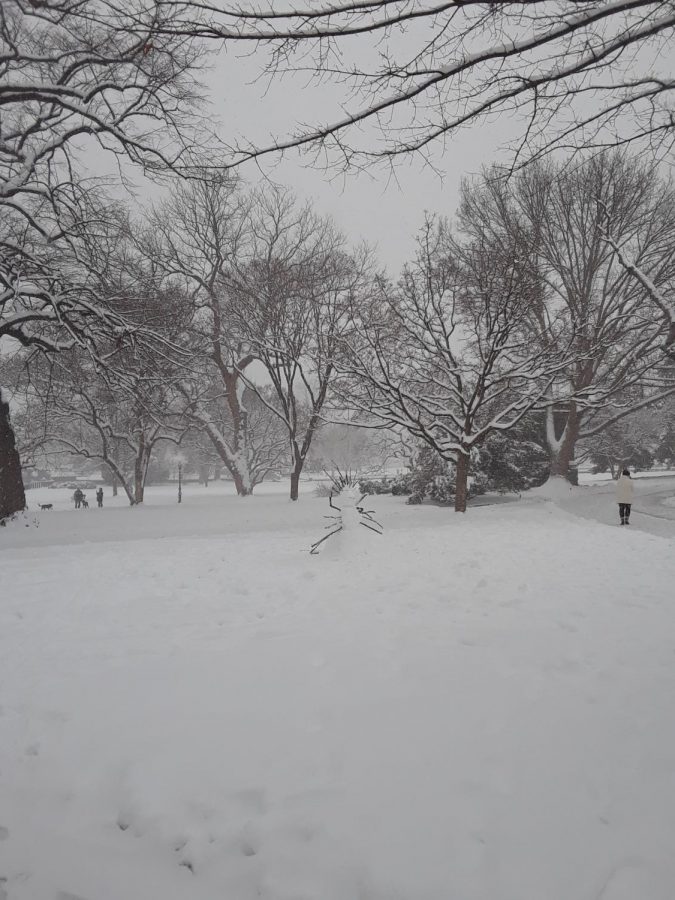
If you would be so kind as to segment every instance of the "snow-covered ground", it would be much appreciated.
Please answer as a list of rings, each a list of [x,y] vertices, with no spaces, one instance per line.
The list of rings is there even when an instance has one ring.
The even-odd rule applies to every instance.
[[[675,478],[672,474],[666,475],[658,475],[654,477],[642,476],[634,479],[634,498],[630,520],[632,529],[637,529],[668,538],[675,538]],[[558,496],[557,501],[561,507],[581,517],[608,524],[619,525],[618,509],[615,500],[615,483],[604,481],[589,487],[582,487],[577,490],[568,490],[565,496]]]
[[[675,510],[664,502],[673,484],[658,485],[659,535],[642,529],[653,521],[636,509],[632,528],[606,527],[617,518],[610,485],[579,489],[553,503],[537,498],[470,511],[465,518],[435,507],[407,507],[400,498],[376,497],[371,501],[386,529],[382,538],[362,529],[361,542],[331,543],[318,558],[305,552],[322,531],[327,503],[307,493],[295,506],[285,499],[286,485],[263,486],[259,496],[240,501],[223,486],[188,486],[180,507],[172,489],[150,489],[145,509],[115,505],[75,512],[66,491],[31,491],[30,503],[53,502],[55,508],[0,530],[0,899],[7,900],[543,900],[672,900],[675,881],[675,607]]]

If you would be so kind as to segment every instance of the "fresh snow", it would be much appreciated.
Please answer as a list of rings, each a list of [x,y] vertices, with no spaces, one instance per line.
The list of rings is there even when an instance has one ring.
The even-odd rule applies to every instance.
[[[655,534],[650,512],[636,513],[632,529],[617,528],[612,485],[577,489],[552,503],[541,496],[458,515],[445,508],[406,506],[402,498],[374,497],[369,502],[386,531],[316,557],[307,553],[327,522],[328,502],[307,492],[296,505],[286,501],[287,484],[263,486],[253,499],[226,495],[232,488],[186,486],[180,507],[171,488],[147,489],[147,506],[133,509],[106,496],[106,508],[74,512],[68,491],[30,491],[30,514],[0,531],[0,899],[7,900],[488,900],[671,900],[675,881],[675,716],[674,509],[663,502],[674,481],[635,487],[665,514]],[[52,501],[55,510],[35,515],[36,503]]]

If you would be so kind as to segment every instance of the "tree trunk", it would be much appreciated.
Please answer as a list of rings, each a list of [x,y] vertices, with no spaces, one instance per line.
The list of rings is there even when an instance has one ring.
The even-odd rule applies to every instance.
[[[152,449],[152,444],[147,444],[143,435],[141,435],[138,452],[135,460],[134,471],[134,505],[143,503],[144,499],[144,490]]]
[[[143,458],[140,454],[135,460],[134,473],[134,482],[133,501],[134,505],[139,504],[143,502],[144,490]]]
[[[230,468],[238,495],[243,496],[250,496],[253,492],[252,480],[249,467],[248,440],[248,413],[241,400],[240,389],[240,378],[238,372],[234,372],[224,379],[225,387],[225,396],[231,413],[233,428],[233,446],[236,459],[235,468]],[[246,467],[246,471],[241,473],[242,461]]]
[[[236,470],[232,472],[235,487],[239,496],[249,496],[253,494],[253,489],[249,481],[244,479],[240,473]]]
[[[468,490],[469,456],[461,453],[457,456],[455,479],[456,477],[455,494],[455,512],[466,512]]]
[[[9,405],[3,399],[0,390],[0,522],[25,508],[26,502],[19,455],[16,449],[14,433],[11,424],[9,412]]]
[[[299,483],[302,466],[298,467],[290,474],[290,501],[297,501],[299,497]]]
[[[550,477],[561,477],[568,478],[570,474],[570,468],[575,452],[576,443],[578,439],[578,426],[566,428],[566,433],[557,451],[552,452]]]
[[[580,421],[575,402],[571,402],[567,414],[564,429],[559,441],[554,433],[548,435],[549,452],[551,453],[551,462],[550,477],[563,477],[569,480],[571,464],[574,458],[576,445],[579,437]],[[552,418],[551,427],[554,427],[554,413],[551,409],[549,414]]]
[[[112,485],[112,494],[115,498],[118,494],[118,484],[116,475],[113,474]]]

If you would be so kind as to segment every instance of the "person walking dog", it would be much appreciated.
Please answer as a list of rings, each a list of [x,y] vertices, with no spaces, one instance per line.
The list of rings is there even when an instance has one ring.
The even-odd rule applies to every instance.
[[[621,525],[629,525],[629,522],[633,497],[633,484],[629,469],[624,469],[617,481],[616,486],[616,498],[619,506],[620,522]]]

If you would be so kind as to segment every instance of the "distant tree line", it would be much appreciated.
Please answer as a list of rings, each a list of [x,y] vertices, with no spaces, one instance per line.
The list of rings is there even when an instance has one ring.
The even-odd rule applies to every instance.
[[[675,389],[672,365],[662,352],[663,321],[606,238],[608,221],[621,246],[660,289],[670,289],[675,275],[675,204],[671,185],[630,157],[615,150],[569,170],[551,162],[535,164],[505,183],[492,170],[465,184],[454,220],[427,216],[418,235],[417,252],[396,281],[387,276],[367,247],[352,247],[334,224],[280,188],[251,189],[231,176],[176,183],[166,198],[140,217],[97,194],[96,225],[47,251],[28,229],[23,235],[25,253],[42,248],[44,286],[64,304],[72,291],[80,308],[69,326],[41,320],[11,359],[12,391],[21,401],[21,445],[74,453],[101,466],[134,504],[142,503],[149,465],[160,449],[166,458],[185,453],[228,471],[241,497],[272,473],[289,472],[291,499],[298,500],[300,479],[317,436],[327,422],[346,422],[428,450],[453,467],[452,493],[461,512],[479,471],[519,490],[529,485],[535,471],[568,478],[581,448],[615,442],[639,428],[639,412],[669,400]],[[5,321],[29,318],[38,286],[37,279],[4,307]]]

